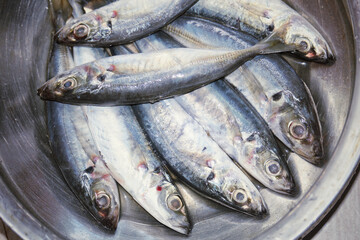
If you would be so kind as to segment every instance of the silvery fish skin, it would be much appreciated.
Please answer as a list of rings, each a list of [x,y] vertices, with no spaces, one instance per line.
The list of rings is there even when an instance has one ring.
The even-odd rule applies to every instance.
[[[97,107],[87,108],[87,112],[89,124],[96,139],[107,166],[110,170],[112,175],[117,181],[133,198],[138,203],[150,214],[161,223],[170,228],[182,234],[188,234],[190,230],[190,224],[187,215],[187,211],[184,200],[177,188],[173,183],[165,169],[161,165],[160,161],[153,151],[133,113],[131,107],[124,106],[118,107]]]
[[[234,160],[238,163],[253,177],[265,186],[275,191],[283,193],[289,193],[293,192],[295,185],[286,163],[282,158],[276,142],[267,126],[242,97],[238,95],[224,83],[221,81],[217,81],[187,94],[176,97],[175,99],[204,129],[213,140]],[[154,51],[165,48],[172,48],[181,47],[181,45],[164,33],[160,32],[135,42],[140,51]]]
[[[130,194],[138,203],[156,219],[170,228],[183,234],[188,234],[190,230],[190,224],[187,215],[187,209],[180,193],[177,188],[172,182],[165,169],[160,166],[160,161],[152,151],[147,140],[132,111],[131,107],[124,106],[118,107],[105,107],[85,106],[81,108],[87,117],[87,122],[95,138],[96,143],[111,173],[116,179]],[[102,49],[85,47],[73,47],[74,59],[76,65],[86,63],[109,55]],[[123,47],[116,47],[117,54],[128,54]],[[76,4],[72,6],[78,14],[80,10]]]
[[[211,82],[230,73],[246,61],[259,54],[265,54],[290,50],[277,39],[270,38],[247,49],[239,50],[213,50],[180,48],[176,49],[167,49],[149,53],[143,53],[120,56],[115,56],[102,59],[76,67],[51,79],[38,89],[38,95],[44,100],[50,100],[73,104],[126,105],[153,102],[188,92]]]
[[[228,207],[250,215],[264,215],[268,212],[264,201],[259,191],[248,178],[232,161],[208,135],[200,125],[190,116],[185,111],[174,99],[168,99],[152,104],[135,105],[133,108],[142,126],[146,131],[152,142],[163,158],[169,168],[180,178],[191,187],[208,198]]]
[[[194,4],[197,0],[156,0],[152,1],[142,0],[134,0],[132,1],[117,1],[85,14],[67,22],[65,26],[56,34],[56,38],[57,42],[69,45],[75,45],[79,44],[106,47],[121,44],[128,43],[154,32],[173,20]]]
[[[98,150],[91,140],[90,133],[83,115],[79,107],[53,102],[48,102],[47,106],[49,141],[54,156],[61,171],[69,186],[76,195],[86,207],[94,218],[98,220],[103,226],[112,230],[116,229],[118,223],[120,211],[120,204],[118,188],[116,183],[110,175],[98,153]],[[55,44],[53,49],[51,67],[52,74],[57,74],[73,66],[74,65],[69,48]]]
[[[298,55],[308,60],[325,63],[329,62],[331,63],[335,61],[335,57],[329,45],[322,35],[303,17],[290,7],[280,0],[270,0],[266,1],[260,0],[226,0],[222,1],[214,0],[200,0],[194,6],[187,11],[188,14],[205,17],[239,30],[243,32],[248,32],[258,37],[268,36],[271,32],[278,34],[286,44],[295,45]]]
[[[281,58],[273,55],[257,57],[243,65],[231,74],[225,77],[226,82],[243,94],[265,120],[275,135],[288,147],[293,151],[303,157],[311,163],[318,164],[321,160],[323,153],[323,140],[321,126],[315,104],[310,92],[306,85],[297,75],[288,63]],[[172,36],[182,44],[188,47],[223,48],[232,48],[239,49],[248,47],[256,41],[251,37],[209,21],[192,17],[181,17],[163,30]]]

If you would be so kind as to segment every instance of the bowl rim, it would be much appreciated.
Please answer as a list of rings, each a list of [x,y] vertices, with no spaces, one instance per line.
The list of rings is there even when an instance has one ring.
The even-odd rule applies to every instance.
[[[360,128],[357,121],[360,117],[360,95],[353,94],[346,122],[338,143],[326,167],[326,174],[322,173],[319,178],[306,195],[291,211],[273,226],[259,235],[254,239],[298,239],[303,237],[319,224],[340,198],[354,175],[359,164],[360,148]],[[42,224],[40,220],[32,216],[11,191],[7,184],[3,173],[0,177],[0,218],[16,233],[23,239],[61,239],[61,236],[53,232]],[[360,12],[355,10],[360,8],[360,0],[342,0],[352,27],[353,32],[360,32]],[[353,93],[360,92],[360,38],[354,38],[355,58],[355,80]],[[333,159],[342,159],[342,161],[333,161]],[[0,163],[0,171],[2,174],[3,170]],[[3,161],[0,154],[0,162]]]

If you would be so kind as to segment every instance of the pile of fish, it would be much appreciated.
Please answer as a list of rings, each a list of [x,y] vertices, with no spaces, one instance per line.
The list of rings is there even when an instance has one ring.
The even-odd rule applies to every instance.
[[[115,230],[119,221],[120,205],[118,184],[130,194],[136,202],[161,223],[182,234],[188,234],[192,227],[185,201],[172,179],[175,176],[201,195],[232,209],[254,216],[268,215],[267,206],[253,180],[280,194],[293,194],[296,186],[279,143],[313,164],[320,164],[323,153],[323,137],[315,104],[308,88],[288,63],[276,53],[289,52],[309,61],[330,63],[336,60],[326,41],[308,21],[280,0],[159,0],[107,1],[51,0],[49,4],[56,34],[49,65],[50,80],[38,89],[38,95],[46,101],[49,137],[53,155],[69,186],[93,216],[106,228]]]

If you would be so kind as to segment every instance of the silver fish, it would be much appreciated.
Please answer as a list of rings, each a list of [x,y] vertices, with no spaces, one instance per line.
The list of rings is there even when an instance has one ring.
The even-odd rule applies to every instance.
[[[131,42],[142,37],[150,34],[156,31],[170,22],[185,11],[194,4],[198,0],[156,0],[152,1],[142,0],[134,0],[132,1],[117,1],[85,14],[67,22],[65,26],[59,30],[56,36],[57,42],[69,45],[83,44],[88,45],[106,47]]]
[[[293,151],[303,157],[310,162],[318,164],[323,154],[323,140],[321,126],[315,104],[309,90],[306,85],[297,75],[288,63],[278,56],[261,56],[247,62],[231,74],[225,77],[226,82],[243,94],[265,120],[275,135],[288,147]],[[223,26],[206,20],[192,17],[181,17],[163,30],[172,36],[177,40],[187,47],[224,48],[242,49],[251,46],[256,40],[246,35],[230,29]]]
[[[152,102],[191,91],[228,74],[246,61],[259,54],[264,54],[290,50],[277,39],[270,38],[247,49],[233,51],[227,50],[181,49],[168,49],[150,53],[144,53],[110,57],[102,59],[76,67],[51,79],[38,89],[38,95],[43,99],[75,104],[125,105]]]
[[[130,107],[126,106],[118,107],[95,107],[87,108],[87,113],[89,125],[96,139],[107,166],[110,170],[112,175],[117,181],[133,198],[138,203],[150,214],[161,223],[170,228],[182,234],[188,234],[191,228],[185,203],[180,193],[167,172],[162,166],[158,156],[153,151]]]
[[[286,163],[282,158],[276,142],[267,126],[248,104],[241,95],[238,95],[221,81],[217,81],[206,86],[184,95],[174,98],[204,129],[213,140],[234,160],[253,177],[265,186],[275,191],[283,193],[289,193],[293,192],[295,185],[292,178]],[[140,51],[154,51],[165,48],[171,48],[182,47],[182,45],[173,40],[166,33],[159,32],[148,37],[137,41],[136,44]]]
[[[112,230],[116,229],[118,223],[120,211],[120,204],[118,188],[116,183],[110,175],[101,158],[95,145],[91,140],[91,135],[85,121],[84,116],[78,106],[65,105],[60,103],[50,102],[46,104],[47,107],[49,140],[53,155],[65,179],[72,190],[89,211],[93,217],[99,221],[103,226]],[[54,44],[52,55],[51,68],[51,74],[58,74],[74,66],[69,48]],[[62,24],[63,20],[60,16],[59,10],[57,10],[58,15],[56,20],[56,24]]]
[[[174,99],[168,99],[152,104],[145,104],[133,106],[139,121],[151,139],[154,145],[161,155],[169,168],[181,179],[190,186],[206,197],[228,207],[250,215],[263,215],[267,214],[267,208],[263,199],[259,191],[248,178],[232,161],[215,142],[211,139],[200,125],[190,116],[189,116]]]
[[[335,62],[335,57],[329,45],[322,35],[302,16],[286,4],[281,0],[225,0],[221,1],[215,0],[200,0],[194,6],[187,11],[188,14],[205,17],[216,21],[241,31],[250,33],[258,37],[268,36],[271,32],[278,34],[286,44],[295,45],[298,55],[308,60],[320,62]]]

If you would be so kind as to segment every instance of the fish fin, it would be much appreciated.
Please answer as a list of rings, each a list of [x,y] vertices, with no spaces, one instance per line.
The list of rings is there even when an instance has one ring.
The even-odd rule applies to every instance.
[[[261,55],[262,54],[269,54],[287,52],[291,52],[296,50],[296,49],[295,45],[289,45],[284,42],[282,38],[278,33],[279,32],[275,32],[273,33],[256,44],[254,47],[257,48]]]
[[[72,8],[68,1],[69,0],[48,0],[50,12],[50,15],[56,29],[60,28],[60,26],[64,24],[67,20],[67,19],[71,17],[73,9]]]

